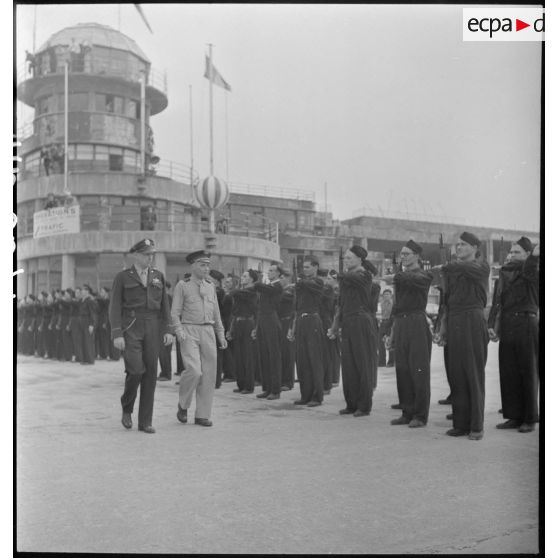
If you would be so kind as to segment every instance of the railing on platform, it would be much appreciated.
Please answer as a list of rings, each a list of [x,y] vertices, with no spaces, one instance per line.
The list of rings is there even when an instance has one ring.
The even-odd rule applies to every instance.
[[[286,199],[293,199],[313,202],[315,198],[315,193],[313,192],[300,189],[284,187],[277,187],[266,185],[249,184],[245,183],[231,182],[229,186],[231,193],[235,193],[253,195],[257,195],[269,197],[276,197]]]

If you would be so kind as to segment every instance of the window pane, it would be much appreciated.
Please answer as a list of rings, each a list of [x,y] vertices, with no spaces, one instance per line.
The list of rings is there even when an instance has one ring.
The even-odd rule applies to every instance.
[[[96,145],[95,148],[95,159],[98,160],[102,160],[107,161],[109,157],[109,153],[108,148],[107,146],[100,145]]]
[[[104,112],[105,110],[105,105],[106,101],[105,96],[104,94],[98,94],[98,92],[95,96],[95,110],[100,112]]]
[[[76,158],[75,153],[75,145],[71,144],[68,147],[68,158],[69,160],[73,160]]]
[[[118,96],[114,98],[114,112],[120,114],[124,113],[123,105],[124,99],[121,97],[118,97]]]
[[[113,146],[109,147],[109,152],[110,154],[121,155],[122,157],[123,152],[123,148],[117,147],[111,147]]]
[[[123,167],[123,159],[122,155],[118,155],[110,154],[109,157],[109,169],[112,171],[122,171]]]
[[[78,144],[76,147],[76,157],[77,159],[86,160],[92,160],[93,158],[93,146],[91,145]]]
[[[74,93],[69,95],[69,110],[72,111],[88,110],[88,93]]]
[[[128,150],[124,150],[124,164],[127,166],[136,167],[136,152],[134,151]]]

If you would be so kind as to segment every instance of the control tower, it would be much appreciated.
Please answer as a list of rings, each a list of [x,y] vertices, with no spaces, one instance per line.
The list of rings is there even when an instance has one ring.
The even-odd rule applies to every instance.
[[[17,186],[17,260],[24,273],[18,276],[18,293],[25,294],[47,289],[72,287],[87,282],[96,288],[110,285],[116,273],[128,265],[126,254],[130,246],[145,237],[154,239],[158,251],[155,264],[173,284],[185,271],[184,254],[206,246],[206,221],[193,192],[199,177],[195,170],[184,164],[163,160],[157,155],[150,120],[168,106],[166,74],[153,68],[148,58],[133,39],[106,25],[84,23],[63,29],[52,36],[18,68],[17,98],[35,110],[32,122],[18,124],[21,163]],[[214,262],[218,269],[238,271],[279,258],[279,244],[264,239],[231,234],[217,236]],[[66,122],[66,97],[68,117]]]

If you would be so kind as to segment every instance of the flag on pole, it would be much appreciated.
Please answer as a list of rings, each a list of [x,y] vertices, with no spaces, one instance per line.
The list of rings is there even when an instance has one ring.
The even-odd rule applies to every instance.
[[[214,65],[210,63],[209,57],[206,54],[206,66],[205,70],[204,77],[211,80],[214,84],[223,88],[227,91],[232,91],[230,86],[220,74],[217,70]]]
[[[146,25],[152,34],[153,34],[153,32],[143,11],[140,5],[141,4],[134,4],[135,7]]]

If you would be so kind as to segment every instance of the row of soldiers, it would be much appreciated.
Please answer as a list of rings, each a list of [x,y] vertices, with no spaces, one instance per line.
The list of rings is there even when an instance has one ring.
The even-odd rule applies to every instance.
[[[120,353],[113,345],[110,339],[110,327],[108,312],[110,289],[102,287],[97,294],[88,284],[80,287],[54,290],[52,292],[42,291],[36,295],[30,294],[17,301],[17,322],[18,328],[17,351],[26,355],[63,361],[74,361],[84,365],[92,365],[96,359],[120,360]]]

